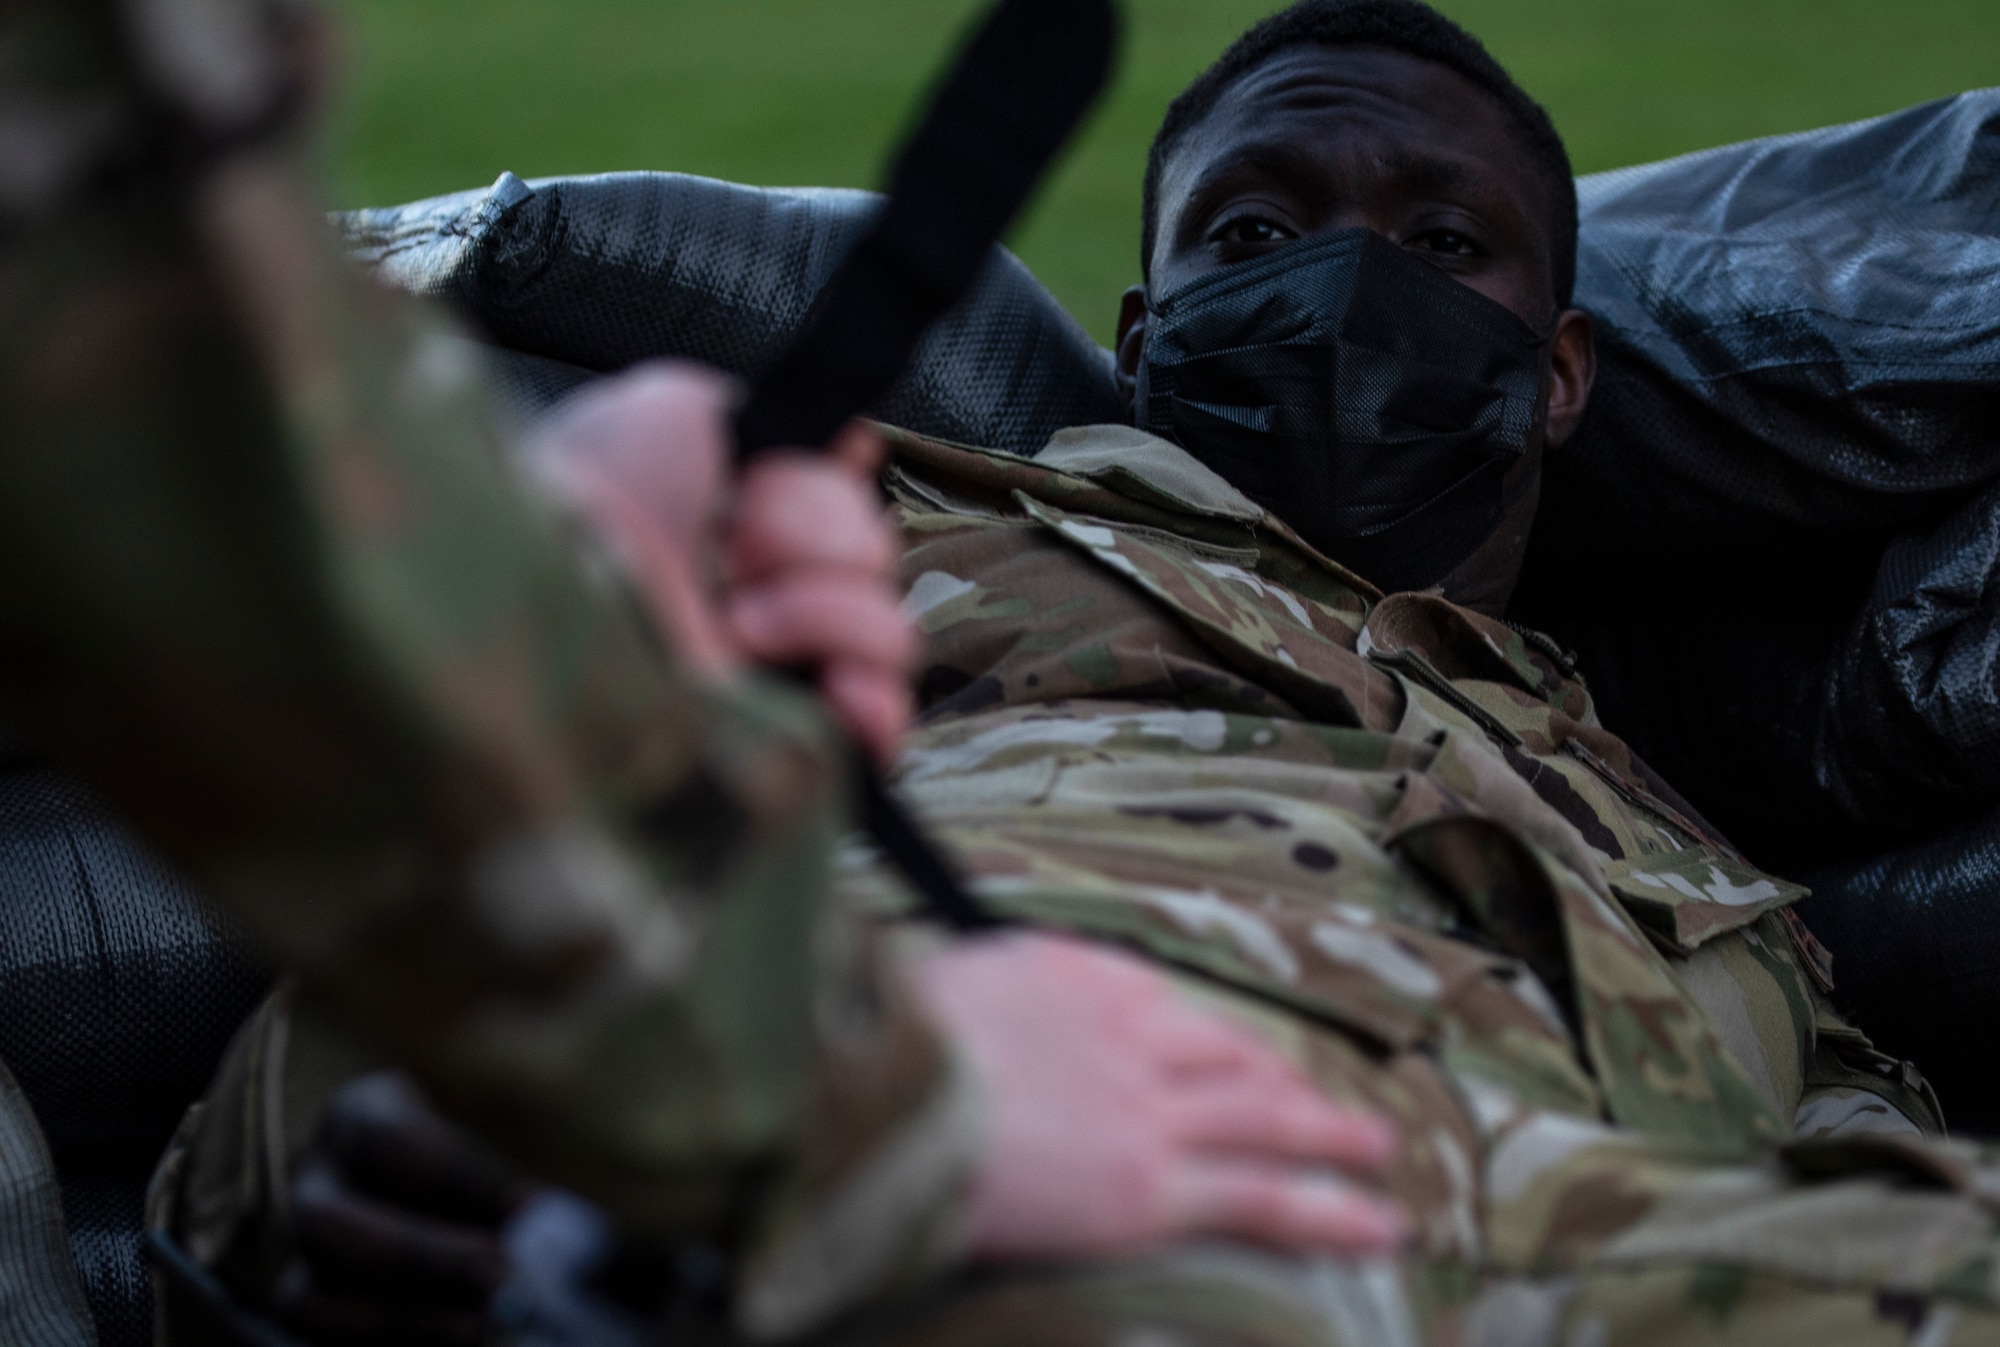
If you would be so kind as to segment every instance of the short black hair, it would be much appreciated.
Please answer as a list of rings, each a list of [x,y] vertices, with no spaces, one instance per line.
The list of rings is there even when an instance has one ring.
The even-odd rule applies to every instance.
[[[1551,278],[1559,307],[1568,307],[1574,291],[1577,238],[1577,201],[1573,169],[1565,146],[1546,110],[1520,87],[1477,38],[1421,0],[1300,0],[1254,25],[1172,102],[1151,147],[1143,186],[1143,267],[1148,276],[1158,230],[1160,181],[1170,156],[1236,82],[1280,53],[1296,47],[1374,45],[1394,49],[1448,67],[1494,97],[1507,112],[1518,139],[1543,181],[1552,213]]]

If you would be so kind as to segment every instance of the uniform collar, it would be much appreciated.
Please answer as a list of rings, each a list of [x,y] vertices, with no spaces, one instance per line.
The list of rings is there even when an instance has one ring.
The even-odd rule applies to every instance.
[[[1108,424],[1075,427],[1059,431],[1033,459],[1037,464],[1089,481],[1145,503],[1253,525],[1265,521],[1266,511],[1178,445],[1130,426]]]

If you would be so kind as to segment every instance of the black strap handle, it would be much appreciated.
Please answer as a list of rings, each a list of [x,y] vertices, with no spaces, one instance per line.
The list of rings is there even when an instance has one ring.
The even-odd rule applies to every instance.
[[[891,169],[887,202],[821,293],[798,336],[756,377],[737,422],[739,457],[776,446],[822,448],[849,420],[877,401],[903,372],[927,329],[970,290],[1004,234],[1099,95],[1111,70],[1118,26],[1113,0],[1001,0],[976,29]]]
[[[970,290],[1002,237],[1101,92],[1110,74],[1119,22],[1112,0],[1000,0],[966,45],[892,169],[885,206],[819,296],[799,335],[754,381],[736,423],[739,459],[779,446],[823,448],[848,422],[882,397],[907,366],[926,330]],[[866,829],[938,918],[963,931],[999,925],[874,771],[857,757],[858,800]]]

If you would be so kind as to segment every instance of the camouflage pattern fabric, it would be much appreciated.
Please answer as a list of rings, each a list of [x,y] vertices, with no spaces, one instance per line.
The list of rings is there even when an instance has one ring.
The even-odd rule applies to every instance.
[[[409,302],[363,286],[337,252],[311,184],[294,110],[307,102],[313,32],[298,6],[249,0],[23,0],[0,9],[0,418],[0,715],[77,769],[324,1003],[417,1072],[447,1107],[533,1169],[581,1189],[641,1229],[730,1233],[781,1284],[765,1293],[797,1316],[817,1314],[934,1248],[975,1140],[962,1082],[875,952],[864,924],[831,902],[827,857],[845,822],[839,749],[810,701],[775,684],[706,688],[681,675],[613,578],[516,478],[470,345]],[[922,1179],[871,1180],[872,1158],[897,1147],[926,1156]],[[825,1245],[820,1218],[836,1220],[845,1257],[833,1270],[787,1249]],[[865,1198],[880,1218],[859,1241],[839,1214]]]
[[[1192,997],[1261,1031],[1329,1092],[1391,1115],[1406,1141],[1388,1186],[1414,1213],[1420,1246],[1400,1264],[1357,1265],[1192,1248],[1138,1266],[975,1279],[839,1340],[902,1343],[1444,1344],[1947,1343],[2000,1337],[2000,1158],[1941,1138],[1936,1104],[1914,1071],[1879,1054],[1830,1008],[1830,963],[1788,909],[1805,891],[1749,864],[1598,723],[1585,687],[1545,642],[1421,593],[1385,597],[1324,558],[1174,446],[1122,427],[1067,431],[1033,461],[899,435],[888,480],[905,529],[908,608],[929,638],[923,723],[899,763],[897,782],[995,906],[1023,921],[1119,942],[1176,971]],[[894,911],[896,887],[861,857],[847,882]]]
[[[0,452],[0,694],[7,716],[71,760],[255,933],[341,1021],[415,1065],[442,1099],[517,1155],[656,1230],[746,1225],[770,1244],[751,1329],[780,1336],[940,1254],[967,1121],[942,1057],[830,894],[823,865],[839,819],[829,745],[810,710],[773,688],[728,695],[688,685],[511,479],[463,347],[428,320],[356,288],[330,254],[307,183],[266,124],[290,83],[277,7],[40,0],[0,14],[4,452]],[[1421,595],[1383,598],[1167,445],[1115,429],[1064,436],[1036,463],[903,437],[891,482],[908,528],[910,601],[933,640],[928,722],[905,756],[900,781],[995,903],[1027,921],[1119,941],[1178,971],[1191,996],[1262,1031],[1334,1093],[1395,1116],[1408,1141],[1390,1185],[1417,1217],[1421,1246],[1400,1263],[1355,1265],[1195,1247],[1125,1267],[967,1276],[848,1323],[834,1338],[875,1343],[1559,1344],[1976,1342],[1996,1337],[1998,1169],[1981,1150],[1941,1141],[1928,1091],[1831,1012],[1825,962],[1786,908],[1799,892],[1749,866],[1596,723],[1583,687],[1540,642]],[[251,1052],[219,1096],[238,1107],[275,1079]],[[894,908],[896,886],[858,860],[842,893]],[[241,1156],[197,1114],[179,1155]],[[243,1041],[268,1049],[275,1009]]]

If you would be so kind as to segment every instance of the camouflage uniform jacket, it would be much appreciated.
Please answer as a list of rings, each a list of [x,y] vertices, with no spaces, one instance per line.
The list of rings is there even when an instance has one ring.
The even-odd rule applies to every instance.
[[[1390,1185],[1418,1217],[1432,1301],[1465,1293],[1464,1273],[1545,1276],[1694,1236],[1670,1218],[1676,1196],[1726,1168],[1768,1196],[1786,1191],[1772,1156],[1846,1156],[1908,1153],[1965,1184],[1966,1153],[1940,1141],[1936,1104],[1913,1070],[1879,1054],[1829,1006],[1829,962],[1787,908],[1805,891],[1749,864],[1597,722],[1585,687],[1546,643],[1424,593],[1382,597],[1174,446],[1121,426],[1066,431],[1033,460],[897,435],[888,482],[905,530],[907,605],[928,639],[922,724],[900,760],[896,780],[996,907],[1019,920],[1116,939],[1188,974],[1202,995],[1262,1027],[1335,1096],[1366,1102],[1399,1121],[1406,1145]],[[1794,1212],[1791,1242],[1772,1236],[1750,1261],[1766,1271],[1859,1282],[1889,1274],[1866,1259],[1801,1254],[1821,1219]],[[1954,1234],[1922,1285],[1988,1266],[1988,1227],[1953,1196],[1935,1217]]]
[[[744,1239],[757,1296],[807,1319],[948,1248],[949,1217],[977,1138],[976,1095],[877,956],[865,922],[833,904],[828,860],[844,825],[841,750],[808,698],[771,683],[709,688],[687,678],[583,539],[518,480],[470,344],[410,302],[361,284],[327,231],[295,113],[307,77],[294,56],[318,48],[291,0],[24,0],[0,15],[0,645],[4,718],[85,777],[308,990],[422,1078],[440,1103],[543,1176],[572,1184],[642,1229]],[[249,1190],[191,1189],[179,1229],[200,1258],[226,1261],[246,1212],[283,1206],[283,1169],[218,1167]],[[183,1155],[228,1154],[240,1115],[220,1108],[186,1139]]]

